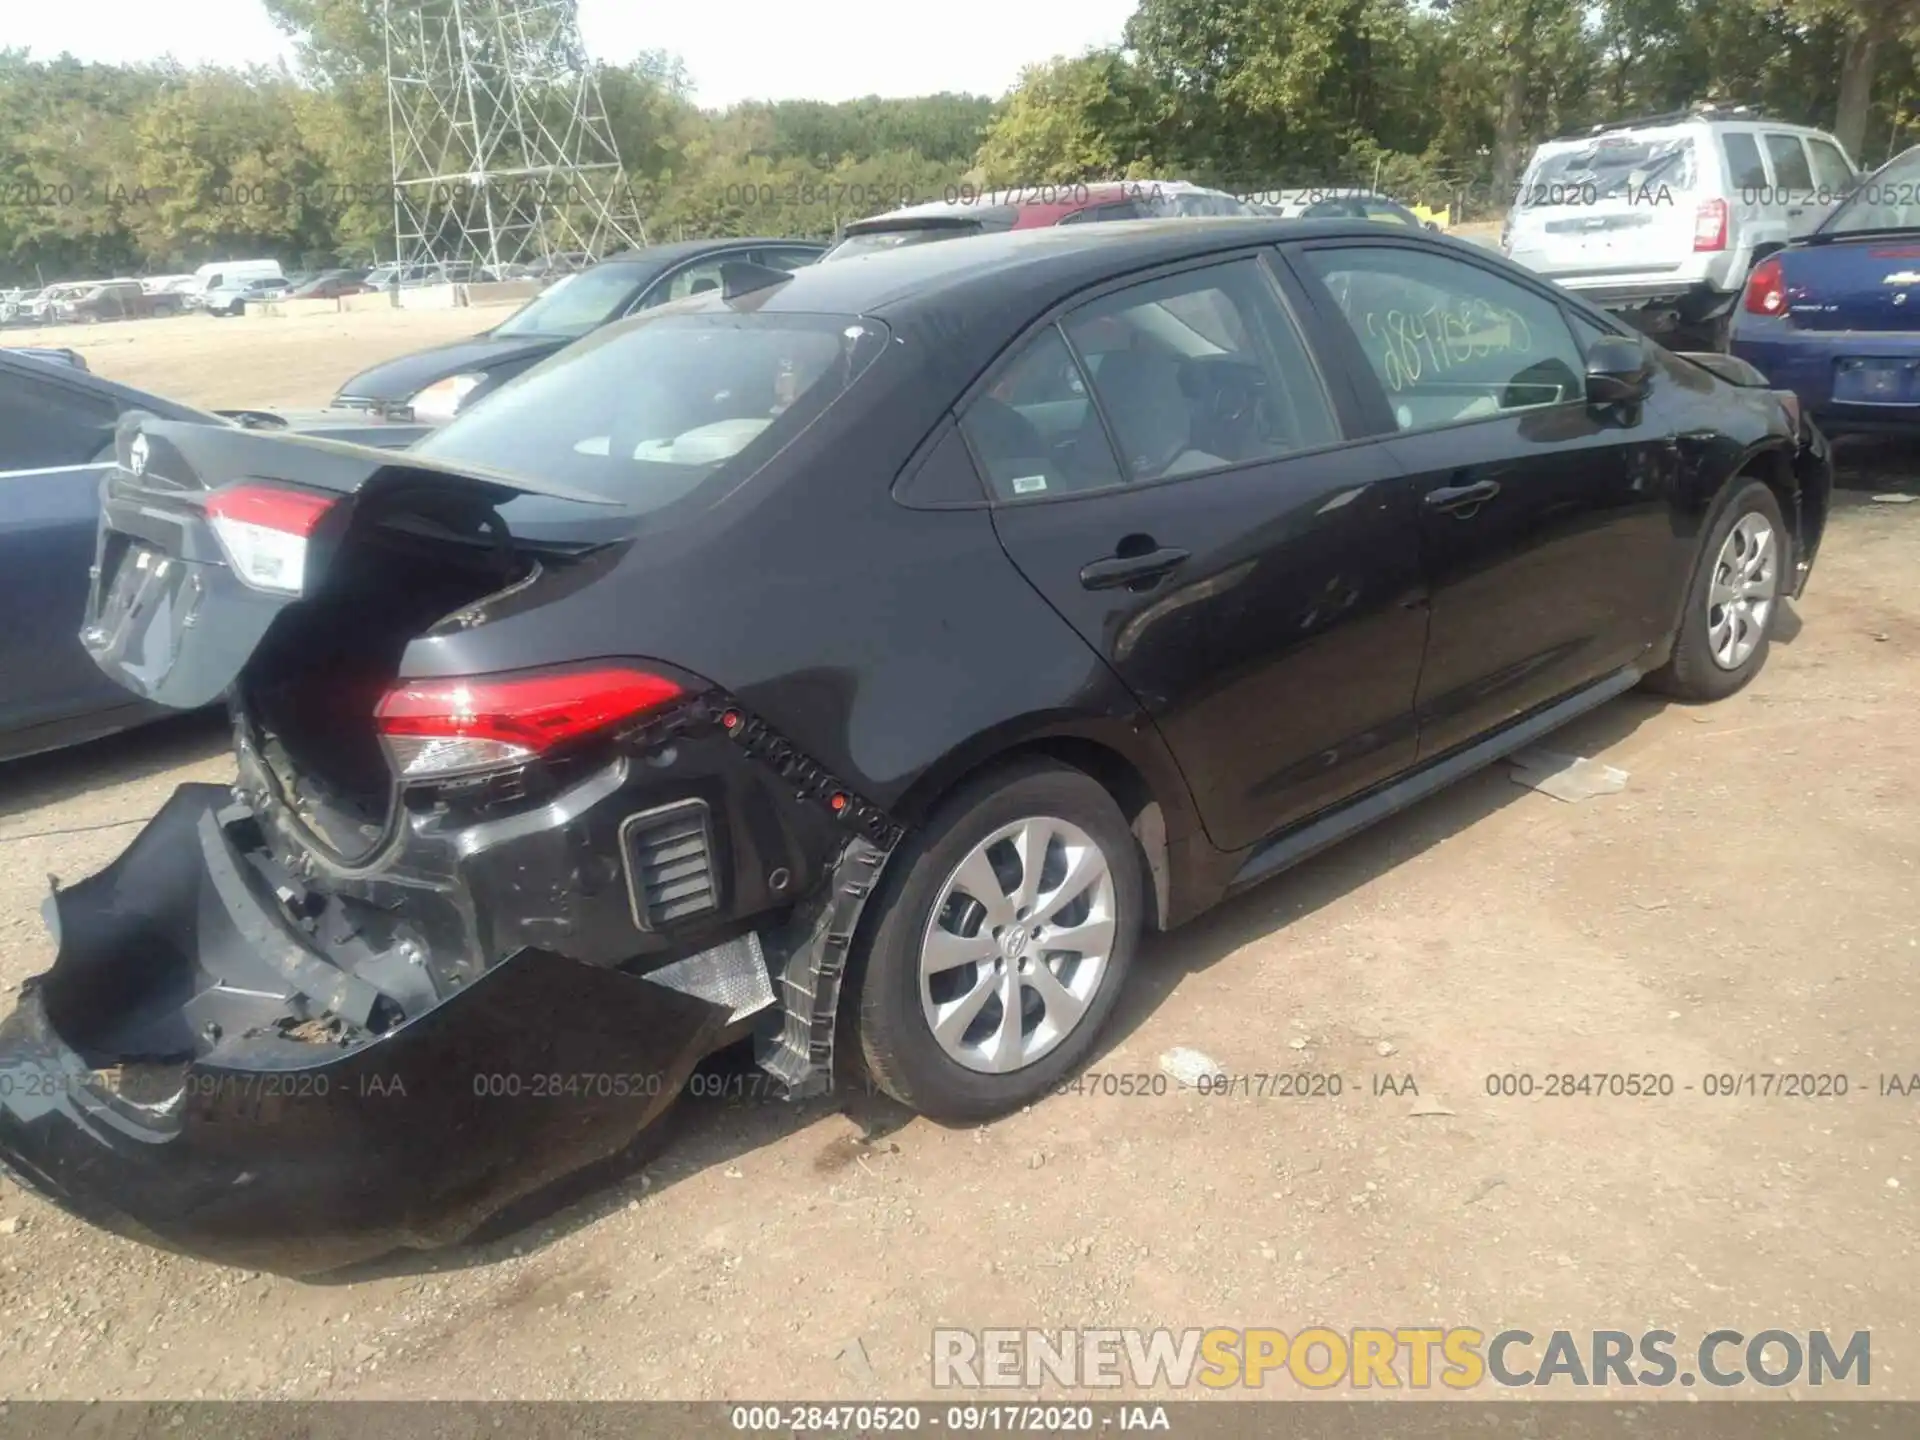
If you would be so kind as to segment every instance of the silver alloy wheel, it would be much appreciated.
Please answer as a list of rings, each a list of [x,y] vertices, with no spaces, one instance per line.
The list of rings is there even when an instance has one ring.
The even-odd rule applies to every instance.
[[[1709,649],[1715,664],[1725,670],[1736,670],[1748,660],[1766,631],[1777,593],[1778,549],[1774,532],[1767,519],[1758,513],[1747,513],[1735,525],[1720,548],[1707,601]]]
[[[1054,1049],[1084,1018],[1105,978],[1116,934],[1116,890],[1110,863],[1096,842],[1079,827],[1055,817],[1028,817],[1003,826],[977,845],[948,876],[937,897],[922,942],[920,985],[924,1016],[944,1054],[971,1071],[1004,1074],[1029,1066]]]

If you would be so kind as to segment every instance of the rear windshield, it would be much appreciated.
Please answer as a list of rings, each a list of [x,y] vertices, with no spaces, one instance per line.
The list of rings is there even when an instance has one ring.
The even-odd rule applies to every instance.
[[[1832,234],[1901,229],[1920,229],[1920,148],[1901,155],[1863,183],[1819,227],[1819,233]]]
[[[632,511],[654,511],[714,482],[727,489],[765,464],[840,396],[884,349],[885,327],[861,317],[736,312],[702,296],[601,329],[516,379],[412,448],[436,461],[472,465],[605,497]]]
[[[982,233],[984,226],[975,221],[955,224],[925,225],[873,231],[849,235],[825,254],[821,259],[839,259],[891,250],[900,247]]]
[[[1522,205],[1581,205],[1606,200],[1636,200],[1663,189],[1669,192],[1689,192],[1696,183],[1695,145],[1691,135],[1656,138],[1620,134],[1603,136],[1581,146],[1537,157],[1517,196]]]
[[[631,265],[600,266],[562,277],[494,330],[499,336],[525,336],[546,335],[579,338],[624,313],[637,291],[642,272]]]

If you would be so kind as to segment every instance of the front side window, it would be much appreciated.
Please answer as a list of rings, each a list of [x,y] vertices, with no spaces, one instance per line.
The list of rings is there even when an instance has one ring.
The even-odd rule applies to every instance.
[[[1843,153],[1836,145],[1817,137],[1808,137],[1807,144],[1811,156],[1814,180],[1819,189],[1835,195],[1850,189],[1854,180],[1854,174]]]
[[[511,474],[605,497],[632,511],[652,512],[701,490],[720,494],[759,469],[841,396],[885,348],[885,330],[873,320],[823,315],[737,313],[710,302],[694,302],[599,330],[521,375],[412,448],[426,458]]]
[[[494,330],[498,336],[554,336],[578,338],[622,315],[634,297],[645,272],[626,265],[608,265],[562,276]]]
[[[722,266],[727,263],[747,260],[745,251],[732,254],[716,256],[685,267],[673,273],[648,291],[642,302],[646,308],[722,289]]]
[[[1479,267],[1446,256],[1392,246],[1315,249],[1301,255],[1307,269],[1319,279],[1356,338],[1401,431],[1426,429],[1580,399],[1584,393],[1584,358],[1558,306],[1527,289]]]

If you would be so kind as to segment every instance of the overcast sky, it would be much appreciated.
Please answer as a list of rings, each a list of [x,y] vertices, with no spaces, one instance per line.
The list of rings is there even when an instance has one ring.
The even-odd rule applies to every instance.
[[[949,90],[999,95],[1012,86],[1022,65],[1115,42],[1136,0],[970,0],[953,11],[890,0],[728,0],[724,3],[639,4],[631,0],[580,0],[582,31],[591,53],[618,64],[652,48],[677,53],[690,69],[701,105],[720,106],[752,98],[807,98],[836,101],[872,94],[910,95]],[[150,0],[0,0],[0,46],[24,46],[43,60],[66,50],[86,60],[127,63],[171,54],[186,63],[271,63],[291,52],[257,0],[200,0],[166,5]],[[949,13],[958,23],[935,23]]]

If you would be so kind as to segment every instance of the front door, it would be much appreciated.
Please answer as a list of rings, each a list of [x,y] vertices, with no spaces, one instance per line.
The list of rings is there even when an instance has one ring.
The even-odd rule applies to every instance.
[[[1027,339],[965,410],[961,426],[995,497],[995,527],[1011,560],[1123,679],[1159,726],[1189,783],[1211,841],[1233,851],[1412,764],[1415,746],[1412,709],[1426,625],[1411,482],[1381,444],[1348,444],[1342,416],[1353,404],[1346,377],[1322,378],[1292,317],[1299,299],[1264,258],[1243,256],[1107,291]]]
[[[1349,240],[1300,247],[1293,253],[1321,311],[1331,315],[1394,435],[1387,446],[1411,474],[1432,596],[1431,631],[1417,696],[1422,760],[1444,752],[1635,660],[1671,625],[1671,530],[1668,495],[1675,448],[1646,405],[1597,409],[1585,403],[1583,343],[1558,300],[1489,267],[1433,248]]]

